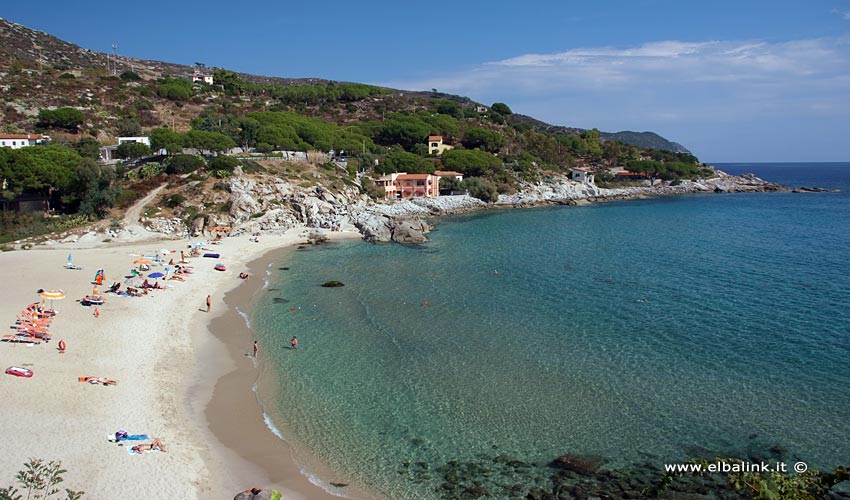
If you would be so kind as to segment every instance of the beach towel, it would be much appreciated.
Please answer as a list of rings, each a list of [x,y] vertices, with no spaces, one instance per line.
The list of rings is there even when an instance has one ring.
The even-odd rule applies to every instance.
[[[131,446],[126,446],[125,448],[127,451],[129,455],[136,455],[147,454],[155,452],[157,452],[160,450],[154,450],[134,451]]]
[[[142,441],[150,439],[147,434],[129,435],[120,439],[116,439],[114,434],[112,434],[107,436],[108,441],[112,442],[135,441]]]

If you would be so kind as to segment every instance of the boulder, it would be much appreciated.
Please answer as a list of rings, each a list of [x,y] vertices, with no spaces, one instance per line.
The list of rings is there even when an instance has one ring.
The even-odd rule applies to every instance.
[[[324,283],[320,286],[325,287],[343,287],[344,285],[345,284],[339,281],[333,280]]]
[[[412,244],[426,243],[427,239],[424,235],[426,228],[424,223],[418,221],[407,219],[396,219],[392,221],[391,231],[392,235],[392,240],[398,243]]]

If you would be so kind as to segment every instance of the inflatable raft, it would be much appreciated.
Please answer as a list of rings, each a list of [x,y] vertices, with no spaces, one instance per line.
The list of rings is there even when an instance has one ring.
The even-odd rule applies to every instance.
[[[5,373],[8,374],[20,377],[29,378],[33,376],[33,371],[26,368],[11,366],[5,370]]]

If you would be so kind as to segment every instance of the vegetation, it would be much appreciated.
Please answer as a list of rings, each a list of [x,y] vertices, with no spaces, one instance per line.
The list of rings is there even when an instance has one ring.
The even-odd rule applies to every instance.
[[[39,111],[37,126],[43,129],[55,129],[64,130],[72,133],[76,133],[79,126],[83,124],[85,117],[83,113],[78,109],[66,107],[55,109],[43,109]]]
[[[181,78],[165,78],[160,84],[157,90],[157,94],[162,97],[175,101],[188,99],[192,94],[192,85],[189,80]]]
[[[60,461],[45,462],[41,459],[31,458],[15,476],[17,482],[26,494],[26,499],[34,498],[49,499],[60,493],[59,485],[64,481],[62,475],[68,471],[63,468]],[[22,500],[24,497],[14,485],[4,488],[0,488],[0,500]],[[85,492],[71,490],[66,488],[64,492],[66,500],[79,500]]]

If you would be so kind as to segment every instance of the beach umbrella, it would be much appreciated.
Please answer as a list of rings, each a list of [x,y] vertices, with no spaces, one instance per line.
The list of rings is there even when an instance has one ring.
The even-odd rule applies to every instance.
[[[165,274],[161,272],[153,272],[155,273],[150,273],[148,276],[148,278],[156,279],[161,278],[165,276]]]
[[[164,248],[159,250],[159,253],[163,255],[166,255],[170,253],[170,250]]]
[[[140,258],[136,260],[135,259],[134,264],[145,265],[149,265],[150,263],[150,261],[144,258]]]
[[[53,300],[61,300],[65,298],[65,293],[61,290],[41,290],[39,293],[39,297],[51,300],[51,309],[54,309]]]

